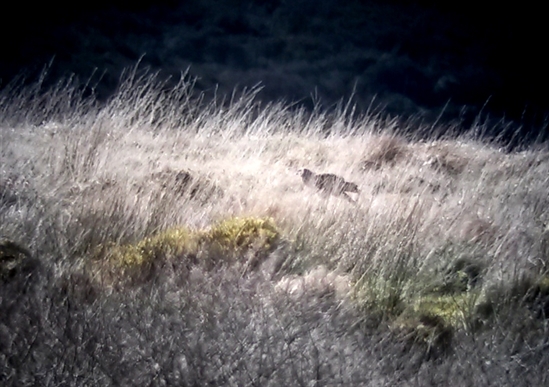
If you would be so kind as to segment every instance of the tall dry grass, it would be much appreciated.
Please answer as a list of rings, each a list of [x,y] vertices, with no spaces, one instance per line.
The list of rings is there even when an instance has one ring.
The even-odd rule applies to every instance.
[[[125,75],[116,94],[102,106],[82,96],[70,81],[52,90],[7,88],[0,97],[0,235],[27,249],[40,264],[37,292],[28,290],[28,275],[21,281],[10,271],[2,289],[0,380],[7,385],[43,384],[130,385],[325,385],[424,385],[428,384],[541,385],[547,382],[547,318],[549,313],[548,230],[549,151],[543,143],[511,153],[496,143],[468,134],[425,140],[376,115],[357,116],[344,107],[332,113],[297,111],[284,104],[258,105],[254,89],[208,103],[192,95],[192,81],[184,77],[176,88],[168,90],[152,76],[134,69]],[[272,219],[281,238],[265,252],[237,250],[236,254],[261,256],[269,273],[243,271],[225,263],[212,271],[195,263],[214,251],[204,243],[207,230],[225,219]],[[160,249],[152,255],[163,264],[139,281],[112,287],[112,276],[124,276],[119,272],[104,274],[109,247],[144,246],[140,241],[181,226],[197,246],[175,253]],[[296,170],[303,168],[338,174],[361,187],[355,203],[323,194],[303,184]],[[2,259],[6,262],[17,254],[4,249]]]

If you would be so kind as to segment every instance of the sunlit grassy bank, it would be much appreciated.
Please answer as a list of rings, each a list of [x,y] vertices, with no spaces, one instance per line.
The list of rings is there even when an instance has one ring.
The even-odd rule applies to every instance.
[[[509,154],[485,139],[468,135],[420,140],[396,124],[373,115],[355,118],[343,108],[334,113],[294,111],[282,104],[261,107],[254,102],[252,92],[207,105],[190,97],[191,82],[183,81],[177,89],[165,91],[155,80],[130,74],[113,100],[102,106],[82,97],[68,83],[48,93],[35,89],[5,91],[0,98],[0,271],[0,379],[3,385],[317,385],[513,385],[544,385],[548,383],[549,251],[549,150],[542,144]],[[297,170],[304,167],[317,172],[333,172],[358,185],[361,193],[352,201],[325,194],[303,184]]]

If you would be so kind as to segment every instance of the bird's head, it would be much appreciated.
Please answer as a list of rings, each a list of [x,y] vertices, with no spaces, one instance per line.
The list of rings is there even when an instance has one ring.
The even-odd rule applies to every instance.
[[[298,170],[298,175],[302,177],[303,181],[306,182],[310,181],[314,174],[311,170],[304,168]]]

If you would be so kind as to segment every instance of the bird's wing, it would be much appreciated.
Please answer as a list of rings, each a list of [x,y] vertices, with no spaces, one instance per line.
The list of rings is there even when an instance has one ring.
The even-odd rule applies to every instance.
[[[316,184],[318,189],[328,190],[335,194],[343,192],[346,183],[344,179],[336,175],[332,174],[322,174],[317,176]]]

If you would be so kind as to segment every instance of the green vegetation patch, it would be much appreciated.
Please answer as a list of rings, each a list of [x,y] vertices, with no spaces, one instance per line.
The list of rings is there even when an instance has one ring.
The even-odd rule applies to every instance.
[[[145,238],[136,244],[120,245],[113,245],[109,247],[107,255],[111,263],[117,266],[127,268],[141,267],[152,264],[156,260],[177,257],[182,255],[196,252],[197,246],[196,235],[189,229],[182,227],[178,227],[161,232],[150,237]]]
[[[418,288],[418,284],[411,281],[397,283],[393,281],[376,278],[367,280],[355,291],[355,298],[368,314],[375,316],[381,316],[386,320],[398,321],[397,325],[409,321],[417,320],[424,317],[436,318],[446,325],[456,328],[467,327],[469,318],[473,317],[476,304],[480,296],[480,290],[446,293],[432,292],[425,286],[422,291],[413,291],[412,288]]]
[[[355,285],[355,300],[363,310],[367,320],[377,324],[384,322],[398,337],[414,344],[424,346],[430,356],[447,352],[455,332],[459,330],[474,330],[477,317],[477,307],[481,298],[481,283],[482,267],[472,260],[457,259],[442,269],[419,274],[408,268],[400,268],[397,273],[388,271],[384,274],[375,270],[364,275]]]
[[[244,218],[234,217],[218,223],[209,230],[202,234],[202,241],[210,244],[214,244],[226,252],[240,252],[247,249],[257,249],[265,251],[270,251],[279,239],[280,235],[278,230],[271,218],[260,218],[250,217]]]
[[[477,260],[466,257],[461,257],[451,262],[446,268],[433,272],[435,273],[430,275],[435,277],[427,287],[427,292],[442,295],[459,295],[479,288],[482,281],[483,265]],[[427,278],[425,282],[430,282]]]
[[[108,263],[109,270],[127,275],[137,274],[141,276],[149,274],[154,267],[161,266],[167,261],[181,265],[196,264],[212,270],[216,266],[229,263],[240,262],[246,263],[249,258],[237,259],[245,256],[250,251],[254,251],[254,257],[263,257],[273,250],[280,238],[280,234],[273,220],[269,218],[245,217],[234,217],[222,221],[205,230],[194,230],[184,227],[176,227],[166,230],[145,238],[134,244],[127,244],[123,245],[111,244],[100,248],[96,258],[105,257],[99,261]]]
[[[368,315],[369,319],[382,320],[390,320],[399,316],[405,310],[405,289],[406,283],[397,281],[393,278],[385,278],[375,275],[368,275],[362,277],[355,285],[354,299],[364,311]]]
[[[436,320],[445,326],[455,328],[468,328],[470,320],[473,316],[476,304],[479,297],[479,292],[465,292],[458,294],[432,294],[420,295],[411,301],[403,314],[399,317],[402,322],[408,318],[421,320],[424,319],[431,319]]]

